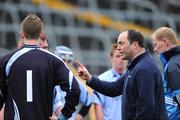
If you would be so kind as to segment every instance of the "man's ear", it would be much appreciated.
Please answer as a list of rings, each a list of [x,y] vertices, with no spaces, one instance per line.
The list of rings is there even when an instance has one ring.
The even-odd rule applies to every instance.
[[[140,44],[136,41],[135,41],[130,45],[134,47],[140,46],[138,45]]]
[[[42,41],[45,37],[45,34],[46,33],[42,32],[40,34],[40,38]]]
[[[21,32],[20,35],[21,39],[24,39],[25,37],[24,32]]]
[[[162,39],[166,47],[168,47],[169,43],[168,39],[164,38]]]
[[[23,40],[21,39],[18,41],[17,48],[21,48],[23,44]]]

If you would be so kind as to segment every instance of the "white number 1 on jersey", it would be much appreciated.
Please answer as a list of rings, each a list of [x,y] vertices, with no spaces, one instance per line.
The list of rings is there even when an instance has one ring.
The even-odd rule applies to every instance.
[[[27,70],[26,73],[26,77],[27,83],[26,81],[27,91],[27,102],[33,102],[33,96],[32,83],[32,70]]]

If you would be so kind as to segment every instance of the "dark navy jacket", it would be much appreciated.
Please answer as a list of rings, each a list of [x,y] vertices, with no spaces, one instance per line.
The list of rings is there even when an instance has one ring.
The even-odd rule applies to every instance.
[[[167,118],[167,113],[165,108],[164,95],[163,83],[162,82],[161,74],[150,55],[148,53],[144,53],[134,59],[128,67],[128,69],[124,76],[119,79],[115,82],[106,82],[98,80],[98,78],[92,76],[92,80],[88,83],[87,84],[97,91],[102,93],[103,94],[114,97],[115,96],[122,94],[122,119],[125,120],[142,120],[140,119],[149,120],[166,120]],[[118,107],[117,105],[117,109],[118,111]]]
[[[65,99],[66,103],[62,111],[63,115],[68,118],[72,116],[70,115],[75,111],[75,107],[79,102],[79,98],[80,90],[78,84],[76,80],[73,76],[71,71],[69,70],[61,59],[47,51],[40,49],[36,46],[32,45],[25,45],[21,48],[3,57],[0,61],[0,106],[2,106],[5,101],[5,119],[10,120],[17,119],[19,118],[23,120],[27,119],[32,120],[44,120],[49,119],[49,116],[51,116],[53,111],[52,112],[53,90],[55,85],[60,85],[61,89],[67,92]],[[8,73],[8,66],[12,63]],[[14,62],[9,62],[14,59]],[[25,53],[23,52],[29,50],[29,51]],[[13,57],[17,55],[18,57]]]
[[[172,120],[180,120],[180,104],[179,102],[178,104],[178,99],[180,103],[180,45],[160,54],[160,59],[164,66],[163,71],[163,77],[165,93],[165,99],[166,107],[168,114],[169,119]]]

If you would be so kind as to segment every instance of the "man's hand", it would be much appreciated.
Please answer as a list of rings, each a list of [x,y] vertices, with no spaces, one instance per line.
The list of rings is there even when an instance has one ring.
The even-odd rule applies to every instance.
[[[54,112],[51,117],[48,118],[51,120],[69,120],[62,114],[56,115]]]
[[[58,120],[58,118],[54,112],[51,117],[48,118],[51,120]]]
[[[83,118],[80,114],[76,114],[75,119],[76,120],[83,120]]]
[[[60,106],[56,109],[55,114],[57,117],[59,114],[63,114],[61,113],[62,107],[63,106]]]
[[[77,61],[74,62],[77,64],[78,68],[77,69],[77,74],[79,77],[87,82],[91,80],[92,76],[91,75],[85,67],[84,65]]]
[[[61,115],[58,115],[58,120],[68,120],[63,114],[59,114]]]

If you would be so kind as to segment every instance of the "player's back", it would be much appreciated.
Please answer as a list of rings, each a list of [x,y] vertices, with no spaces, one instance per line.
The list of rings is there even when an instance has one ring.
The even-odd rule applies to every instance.
[[[54,85],[61,84],[61,83],[54,80],[59,80],[62,76],[66,76],[68,77],[68,69],[65,67],[63,62],[52,55],[46,52],[39,49],[34,49],[20,56],[15,60],[10,69],[9,76],[7,80],[8,82],[8,86],[10,91],[9,98],[13,98],[11,99],[6,100],[5,113],[5,118],[7,119],[11,119],[15,116],[19,114],[20,118],[23,119],[49,119],[49,115],[50,117],[52,113],[52,109],[53,91]],[[64,85],[65,89],[69,87],[69,85],[68,81]],[[63,78],[67,80],[68,78]],[[13,110],[17,112],[12,112]],[[64,83],[66,82],[61,81]],[[10,115],[13,114],[15,115]]]

